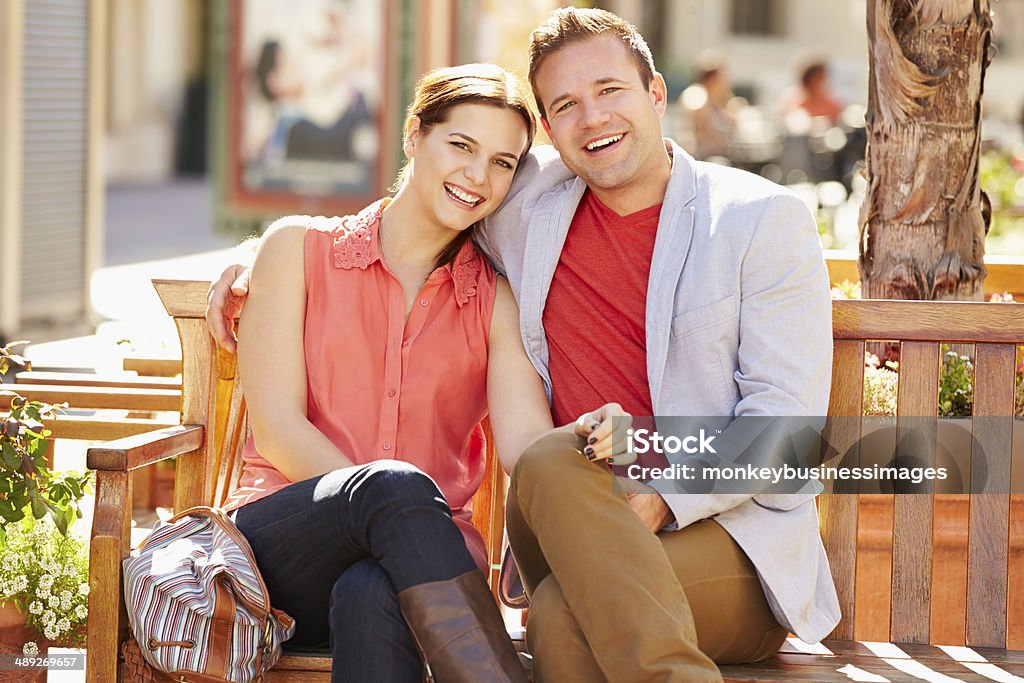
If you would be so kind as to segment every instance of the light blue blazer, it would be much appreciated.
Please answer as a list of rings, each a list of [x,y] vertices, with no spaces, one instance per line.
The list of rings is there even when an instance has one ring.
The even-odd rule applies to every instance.
[[[829,283],[814,220],[806,206],[789,190],[747,172],[696,161],[671,140],[665,140],[673,160],[650,269],[646,315],[648,381],[656,416],[826,416],[833,363]],[[814,495],[682,494],[669,481],[652,482],[672,510],[680,528],[713,516],[753,562],[777,620],[807,643],[825,638],[839,621],[839,605],[819,533]],[[519,303],[521,334],[529,356],[551,395],[546,336],[541,317],[567,231],[586,186],[563,165],[551,147],[538,147],[525,159],[504,205],[484,224],[479,241],[509,281]]]

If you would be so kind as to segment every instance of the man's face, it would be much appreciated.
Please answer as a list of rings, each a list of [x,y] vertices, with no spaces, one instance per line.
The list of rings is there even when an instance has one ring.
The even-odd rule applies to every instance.
[[[667,168],[667,154],[661,137],[660,120],[667,106],[664,80],[657,73],[647,89],[643,86],[637,65],[625,44],[616,35],[606,34],[571,43],[544,58],[536,74],[536,94],[544,106],[546,116],[542,123],[565,164],[599,194],[627,191],[643,182],[648,174],[660,167]]]

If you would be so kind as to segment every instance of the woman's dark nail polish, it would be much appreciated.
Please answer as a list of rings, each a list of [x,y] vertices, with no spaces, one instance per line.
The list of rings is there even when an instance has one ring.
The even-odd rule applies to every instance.
[[[592,445],[597,442],[597,437],[593,436],[588,437],[588,444]]]
[[[589,446],[584,449],[584,453],[588,460],[593,460],[595,456],[595,451]]]

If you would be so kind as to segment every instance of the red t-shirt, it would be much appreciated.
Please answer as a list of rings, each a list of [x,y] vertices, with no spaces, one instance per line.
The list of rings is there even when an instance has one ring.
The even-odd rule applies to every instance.
[[[606,206],[588,189],[581,200],[573,219],[552,281],[543,316],[549,348],[549,367],[553,390],[552,414],[555,424],[565,424],[607,402],[617,402],[634,416],[651,416],[653,411],[646,368],[646,344],[645,321],[648,281],[661,204],[621,217]]]

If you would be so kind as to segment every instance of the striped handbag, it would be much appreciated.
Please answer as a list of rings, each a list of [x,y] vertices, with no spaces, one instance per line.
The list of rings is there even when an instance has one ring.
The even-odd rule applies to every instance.
[[[241,683],[260,680],[281,656],[281,644],[294,634],[294,621],[284,612],[271,608],[267,589],[257,568],[251,548],[239,530],[223,512],[209,507],[192,507],[160,525],[123,564],[125,598],[131,629],[145,659],[155,669],[172,675],[175,680],[208,683],[219,681]]]

